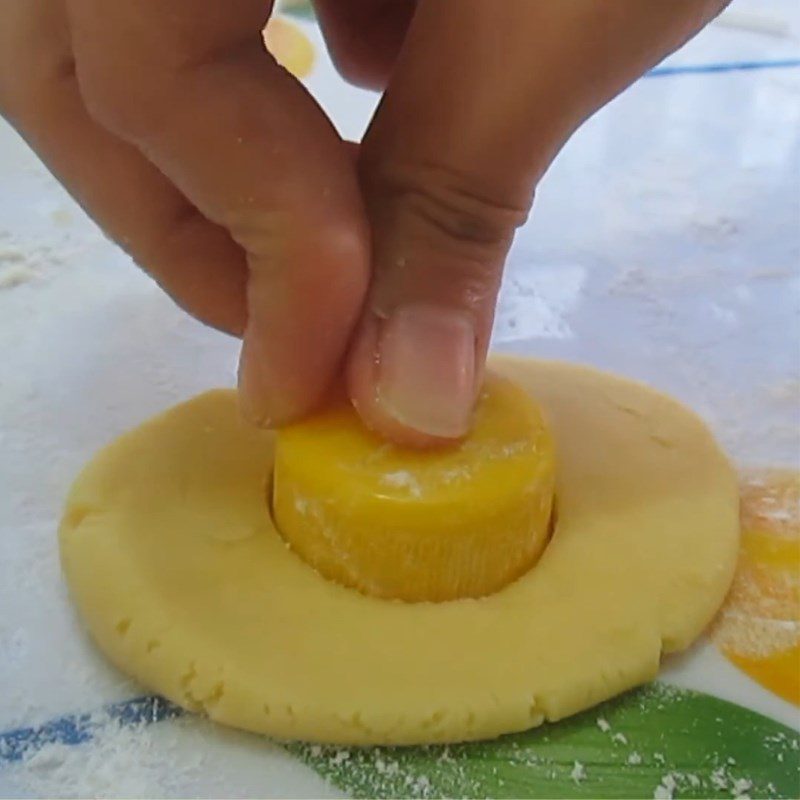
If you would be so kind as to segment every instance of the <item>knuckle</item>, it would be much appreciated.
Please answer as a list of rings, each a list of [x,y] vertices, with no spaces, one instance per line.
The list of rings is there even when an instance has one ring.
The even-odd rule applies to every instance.
[[[54,48],[38,53],[36,58],[25,58],[23,54],[13,60],[14,66],[6,66],[0,58],[0,112],[13,125],[27,129],[39,127],[53,107],[57,107],[68,85],[75,78],[75,62],[71,55]]]
[[[107,52],[96,53],[86,47],[78,61],[78,82],[85,106],[94,120],[123,138],[137,142],[158,139],[177,120],[185,121],[186,110],[202,108],[205,100],[204,87],[220,85],[222,72],[217,67],[246,63],[267,58],[260,38],[246,37],[218,47],[196,48],[196,52],[186,52],[187,48],[183,47],[168,55],[156,54],[151,46],[134,43],[110,57]],[[256,113],[242,107],[237,113],[244,115]]]
[[[80,92],[85,108],[93,120],[112,132],[127,140],[145,139],[159,133],[168,117],[180,103],[179,73],[171,66],[150,56],[147,49],[142,50],[132,45],[111,55],[104,49],[82,48],[78,53],[76,75]]]
[[[226,209],[217,222],[230,232],[229,233],[234,242],[252,258],[258,259],[262,262],[278,264],[284,259],[289,248],[292,228],[286,214],[276,209],[264,208],[259,204],[251,207],[239,207]]]
[[[97,69],[80,62],[77,74],[82,99],[88,113],[94,121],[113,132],[126,135],[137,135],[142,133],[148,119],[152,119],[152,113],[145,113],[153,104],[138,88],[133,80],[114,69]]]
[[[508,248],[515,230],[527,220],[528,208],[510,203],[477,186],[467,175],[451,168],[421,164],[391,164],[381,168],[375,189],[393,215],[412,216],[419,228],[428,229],[430,235],[447,241],[449,247],[464,251],[469,255],[492,257]]]

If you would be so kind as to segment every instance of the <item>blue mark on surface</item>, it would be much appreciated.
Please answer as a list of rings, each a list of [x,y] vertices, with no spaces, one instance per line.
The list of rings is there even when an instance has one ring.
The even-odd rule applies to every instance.
[[[785,68],[793,68],[800,67],[800,58],[788,58],[786,59],[728,62],[723,62],[692,65],[671,65],[658,66],[646,73],[645,77],[657,77],[687,74],[700,74]]]
[[[186,713],[183,709],[157,696],[142,696],[106,706],[98,713],[82,713],[64,716],[50,721],[38,727],[24,727],[0,733],[0,767],[7,763],[19,761],[32,755],[43,747],[50,744],[77,745],[91,741],[98,731],[111,724],[123,726],[137,726],[177,718]]]

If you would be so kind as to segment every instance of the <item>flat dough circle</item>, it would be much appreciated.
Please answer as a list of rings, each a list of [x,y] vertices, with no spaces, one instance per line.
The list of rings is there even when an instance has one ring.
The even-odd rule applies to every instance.
[[[538,564],[519,580],[490,597],[433,604],[377,600],[325,580],[287,548],[266,514],[265,497],[274,439],[240,422],[233,391],[211,391],[165,413],[115,441],[87,466],[71,490],[60,532],[62,563],[74,598],[97,644],[121,669],[168,698],[226,724],[283,738],[349,744],[442,742],[486,738],[568,716],[654,677],[662,653],[686,648],[710,621],[732,580],[738,543],[738,505],[735,475],[704,425],[686,409],[649,388],[586,368],[556,363],[495,359],[493,367],[533,393],[550,420],[558,451],[558,520],[555,534]]]

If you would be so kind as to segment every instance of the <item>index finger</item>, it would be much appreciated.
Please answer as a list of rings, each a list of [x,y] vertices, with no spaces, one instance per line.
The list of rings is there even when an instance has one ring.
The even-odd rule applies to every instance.
[[[318,402],[337,369],[362,302],[368,275],[368,234],[352,161],[331,124],[302,86],[267,54],[260,35],[267,15],[260,0],[236,0],[223,4],[210,0],[177,0],[166,5],[158,0],[110,4],[102,0],[68,0],[79,83],[88,108],[97,119],[148,157],[209,220],[224,227],[246,254],[249,271],[247,295],[248,312],[239,382],[245,411],[262,424],[277,424],[304,413]]]

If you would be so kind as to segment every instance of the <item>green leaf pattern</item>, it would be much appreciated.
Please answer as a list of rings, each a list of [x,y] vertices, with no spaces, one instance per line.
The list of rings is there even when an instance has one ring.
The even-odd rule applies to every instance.
[[[289,749],[336,786],[355,798],[445,797],[486,798],[800,798],[800,738],[795,731],[748,709],[713,697],[656,683],[618,698],[573,718],[492,741],[459,745],[406,748],[340,748],[298,744]]]

